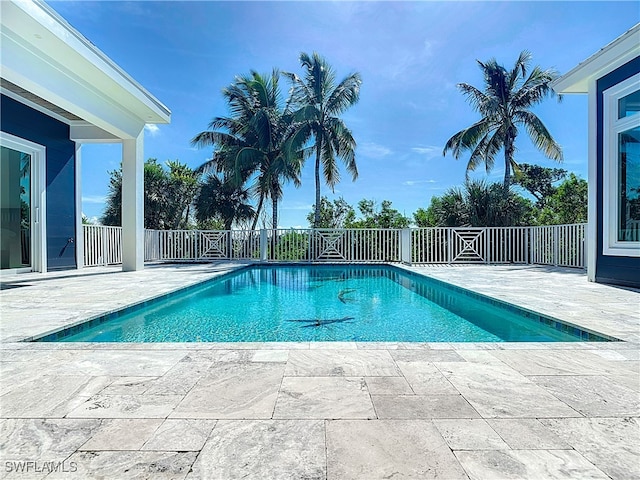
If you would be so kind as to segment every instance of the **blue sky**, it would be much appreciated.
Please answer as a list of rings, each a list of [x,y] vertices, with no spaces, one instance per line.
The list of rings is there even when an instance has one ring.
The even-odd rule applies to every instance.
[[[210,151],[191,148],[190,139],[206,127],[211,118],[228,114],[220,92],[236,76],[254,70],[267,73],[273,68],[300,73],[299,52],[318,52],[328,60],[340,78],[356,70],[363,78],[359,103],[343,115],[358,144],[356,157],[360,174],[354,183],[345,172],[333,195],[325,185],[322,193],[332,198],[341,196],[354,205],[362,198],[393,201],[393,206],[409,216],[418,208],[428,206],[431,197],[463,182],[467,160],[441,156],[443,145],[450,136],[479,118],[455,87],[460,81],[482,87],[482,77],[476,61],[493,57],[510,69],[521,49],[531,50],[534,64],[566,72],[640,21],[640,10],[635,2],[196,2],[50,2],[63,17],[172,110],[172,124],[146,129],[145,158],[178,159],[195,168],[212,155]],[[535,109],[564,150],[564,168],[587,178],[587,98],[581,95],[548,100]],[[83,212],[90,217],[100,217],[108,189],[108,171],[118,167],[121,157],[120,146],[83,146]],[[306,217],[314,200],[313,161],[309,161],[303,171],[301,188],[286,186],[280,212],[281,227],[307,226]],[[516,161],[554,166],[537,151],[523,131],[517,141]],[[498,182],[504,174],[500,160],[489,176],[482,170],[474,176]]]

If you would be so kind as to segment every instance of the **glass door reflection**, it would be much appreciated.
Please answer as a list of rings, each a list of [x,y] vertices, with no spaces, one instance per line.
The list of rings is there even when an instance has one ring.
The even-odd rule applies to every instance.
[[[0,269],[17,269],[28,268],[32,266],[31,251],[32,223],[31,175],[31,155],[6,147],[0,147]]]

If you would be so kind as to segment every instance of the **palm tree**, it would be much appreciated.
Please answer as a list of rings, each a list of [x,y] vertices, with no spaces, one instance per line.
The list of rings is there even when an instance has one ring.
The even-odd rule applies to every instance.
[[[300,56],[300,63],[305,70],[304,79],[292,73],[285,73],[292,83],[290,103],[296,109],[294,119],[302,124],[296,133],[296,137],[307,139],[313,137],[314,141],[312,148],[316,153],[315,166],[315,205],[321,205],[320,178],[321,166],[325,182],[333,189],[340,179],[339,171],[336,164],[336,157],[341,158],[354,181],[358,177],[358,172],[355,157],[356,142],[351,132],[338,116],[358,101],[361,82],[360,73],[352,73],[336,85],[335,72],[324,58],[315,53],[311,56],[303,52]],[[314,227],[320,225],[320,208],[315,210]]]
[[[234,223],[240,223],[250,221],[255,215],[255,211],[249,203],[249,192],[242,187],[238,187],[236,183],[218,175],[209,174],[205,179],[195,200],[196,218],[199,222],[205,222],[211,219],[218,219],[223,222],[225,230],[230,230]]]
[[[201,147],[215,145],[217,149],[212,159],[199,168],[204,171],[212,169],[228,174],[229,181],[233,181],[239,186],[253,178],[252,190],[258,197],[258,205],[252,229],[255,227],[265,199],[271,199],[273,211],[272,219],[274,229],[278,227],[278,202],[282,197],[283,192],[282,188],[283,182],[293,181],[296,186],[300,185],[299,176],[304,154],[302,136],[294,137],[295,128],[292,124],[292,115],[283,108],[279,86],[279,73],[275,68],[270,75],[262,75],[252,70],[248,76],[237,77],[234,83],[222,91],[228,103],[232,114],[228,117],[217,117],[208,125],[211,130],[202,132],[194,137],[191,143]]]
[[[527,51],[522,51],[519,56],[512,70],[508,71],[493,59],[485,63],[477,61],[484,75],[484,92],[464,82],[457,86],[467,98],[472,107],[481,114],[481,119],[469,127],[453,135],[447,142],[443,151],[444,156],[449,150],[457,160],[465,150],[472,150],[467,166],[467,175],[481,164],[485,163],[486,171],[490,172],[493,167],[496,154],[503,148],[505,165],[504,186],[506,190],[510,184],[511,169],[517,170],[517,164],[514,159],[515,143],[519,126],[523,126],[536,147],[547,157],[560,162],[563,158],[562,151],[540,119],[528,109],[539,103],[548,95],[554,95],[549,83],[558,76],[554,70],[543,70],[537,65],[526,76],[532,55]]]

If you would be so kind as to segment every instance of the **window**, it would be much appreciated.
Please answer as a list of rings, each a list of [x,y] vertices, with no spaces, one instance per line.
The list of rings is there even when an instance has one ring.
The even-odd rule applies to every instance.
[[[640,73],[604,92],[603,150],[603,255],[640,256]]]

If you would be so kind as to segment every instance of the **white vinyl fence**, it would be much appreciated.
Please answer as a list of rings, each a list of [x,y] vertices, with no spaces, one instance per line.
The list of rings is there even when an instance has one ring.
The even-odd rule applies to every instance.
[[[527,227],[452,228],[448,227],[404,229],[318,229],[235,230],[206,231],[198,230],[145,230],[145,261],[203,261],[225,259],[239,259],[269,261],[341,262],[352,263],[403,262],[409,264],[541,264],[585,268],[585,224]],[[106,265],[122,263],[121,228],[84,225],[85,266]]]
[[[83,225],[84,241],[84,266],[111,265],[122,264],[122,227],[117,227],[94,225]]]

